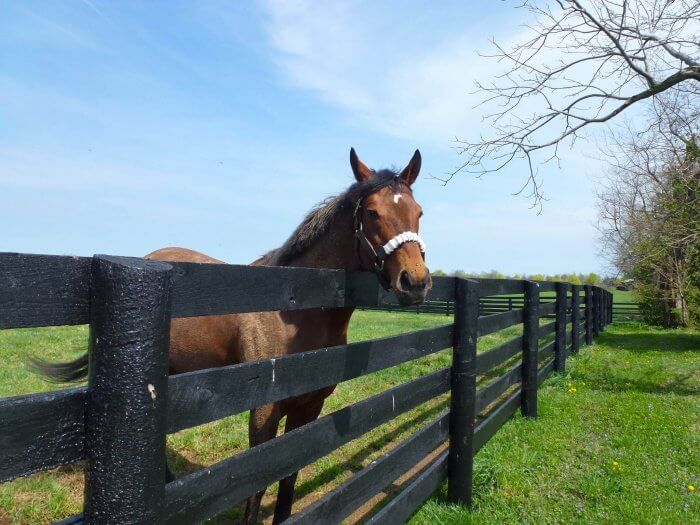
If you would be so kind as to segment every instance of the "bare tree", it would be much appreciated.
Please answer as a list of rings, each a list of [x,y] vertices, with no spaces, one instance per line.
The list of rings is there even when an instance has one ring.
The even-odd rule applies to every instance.
[[[497,108],[484,117],[493,133],[475,140],[457,139],[457,150],[467,158],[449,177],[461,171],[483,174],[498,171],[518,159],[527,163],[529,177],[518,193],[530,190],[535,205],[541,205],[542,195],[536,169],[539,164],[559,159],[559,148],[565,143],[572,145],[586,127],[610,121],[635,104],[670,91],[697,93],[700,89],[700,2],[696,0],[525,0],[518,6],[533,14],[536,22],[526,27],[532,36],[511,46],[505,46],[493,41],[496,51],[490,55],[505,65],[506,70],[491,83],[477,83],[478,90],[486,95],[483,104]]]

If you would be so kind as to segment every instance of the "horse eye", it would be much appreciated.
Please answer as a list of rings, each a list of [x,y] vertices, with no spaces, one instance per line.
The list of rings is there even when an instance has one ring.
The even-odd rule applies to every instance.
[[[379,218],[379,214],[377,211],[369,209],[370,210],[367,210],[369,216],[376,219],[377,218]]]

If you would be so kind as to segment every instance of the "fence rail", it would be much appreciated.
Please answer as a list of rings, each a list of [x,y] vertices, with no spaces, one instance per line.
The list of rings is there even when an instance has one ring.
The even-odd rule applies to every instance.
[[[68,520],[93,524],[116,520],[133,523],[191,523],[211,518],[245,498],[405,412],[449,392],[450,409],[377,460],[291,518],[291,523],[339,522],[424,459],[434,457],[385,507],[370,518],[370,523],[397,523],[405,520],[447,479],[450,500],[471,505],[473,457],[519,406],[525,416],[536,417],[538,386],[551,371],[564,371],[567,356],[578,351],[583,338],[587,344],[613,319],[612,295],[597,287],[514,280],[435,278],[428,304],[452,305],[453,323],[390,337],[305,352],[284,357],[167,377],[167,340],[170,318],[241,312],[328,307],[395,308],[395,297],[382,289],[372,274],[347,274],[343,271],[159,262],[133,258],[102,256],[82,258],[0,253],[0,328],[90,323],[90,363],[88,387],[0,399],[0,482],[83,459],[87,460],[84,513]],[[295,430],[170,483],[165,483],[165,434],[359,377],[437,352],[452,347],[453,364],[346,407]],[[524,333],[484,353],[477,353],[478,337],[521,324]],[[494,312],[497,296],[507,294],[505,310]],[[542,292],[555,291],[555,298],[540,298]]]
[[[454,314],[454,301],[446,301],[430,300],[420,305],[404,307],[392,305],[362,307],[363,309],[372,310],[398,311],[403,312],[441,314],[449,316]],[[505,296],[481,297],[479,303],[479,316],[485,316],[523,308],[524,301],[521,296]],[[642,314],[639,303],[628,301],[614,301],[611,306],[614,321],[618,322],[633,321],[638,321],[642,319]],[[555,302],[555,297],[546,296],[541,299],[542,303]],[[552,314],[548,318],[555,318]]]

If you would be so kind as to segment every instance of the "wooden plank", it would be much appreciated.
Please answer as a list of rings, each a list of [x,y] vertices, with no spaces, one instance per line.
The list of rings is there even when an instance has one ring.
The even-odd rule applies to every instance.
[[[342,307],[345,303],[345,271],[339,270],[218,264],[179,263],[171,263],[175,272],[172,297],[172,317],[185,317],[271,310],[289,310],[322,307]]]
[[[476,370],[478,319],[479,285],[475,280],[459,279],[456,283],[455,295],[454,344],[452,355],[450,405],[450,430],[448,464],[448,499],[453,503],[471,506],[473,479],[473,436],[476,413]]]
[[[539,313],[540,317],[548,315],[554,314],[556,309],[556,304],[555,300],[550,302],[541,302],[539,308]]]
[[[540,292],[545,292],[554,291],[556,287],[556,282],[548,281],[534,281],[538,283]]]
[[[512,394],[501,404],[491,412],[485,419],[480,422],[476,428],[475,435],[475,455],[482,447],[495,433],[512,415],[520,405],[522,392],[518,390]]]
[[[479,282],[480,297],[513,294],[520,294],[524,292],[524,281],[520,280],[506,279],[486,279],[476,278],[475,280]]]
[[[89,317],[90,272],[91,258],[10,253],[0,253],[0,329],[30,327],[87,324]]]
[[[358,307],[369,307],[376,306],[385,307],[398,305],[398,301],[394,292],[385,290],[380,286],[374,273],[360,272],[347,273],[345,289],[345,306]],[[449,277],[432,277],[433,286],[426,296],[427,301],[452,301],[454,297],[455,278]]]
[[[73,388],[65,390],[0,399],[0,481],[6,481],[16,477],[74,462],[83,457],[84,420],[86,388]]]
[[[491,383],[477,391],[476,398],[476,412],[478,413],[482,411],[504,393],[512,386],[522,381],[522,362],[513,366]]]
[[[431,354],[452,346],[452,324],[393,336],[305,352],[269,360],[246,363],[170,376],[169,380],[168,429],[170,433],[242,412],[251,408],[301,394],[374,372]]]
[[[448,451],[440,455],[399,493],[393,500],[367,521],[367,525],[397,524],[406,522],[415,511],[419,507],[429,498],[446,478],[448,469]]]
[[[287,476],[374,428],[423,403],[450,390],[450,368],[445,368],[413,381],[401,385],[335,412],[277,438],[247,450],[238,455],[169,483],[166,487],[166,522],[171,523],[192,523],[210,518],[228,509],[238,502],[278,480]]]
[[[557,323],[555,321],[539,327],[538,338],[542,338],[554,332],[555,332]]]
[[[554,369],[554,359],[551,359],[545,363],[538,371],[538,385],[542,383],[546,378]]]
[[[537,417],[537,385],[536,380],[539,338],[538,336],[540,315],[539,310],[540,302],[539,285],[533,281],[526,282],[523,330],[523,349],[522,353],[523,373],[523,379],[521,403],[521,414],[526,417]]]
[[[483,353],[477,355],[476,374],[483,374],[491,369],[495,366],[505,361],[514,356],[522,350],[523,339],[521,335],[495,348]]]
[[[538,355],[538,360],[542,361],[554,355],[555,344],[557,341],[553,340],[545,345],[539,348]]]
[[[153,260],[107,256],[94,256],[92,266],[88,389],[85,414],[85,458],[84,521],[91,525],[117,521],[134,525],[149,525],[161,522],[166,474],[166,416],[170,311],[173,269],[170,264]]]
[[[449,415],[444,414],[387,453],[376,460],[346,481],[289,519],[284,523],[291,524],[338,523],[418,463],[448,437]]]
[[[508,311],[501,313],[479,318],[479,328],[478,335],[483,336],[523,322],[523,309],[518,309],[516,310]]]

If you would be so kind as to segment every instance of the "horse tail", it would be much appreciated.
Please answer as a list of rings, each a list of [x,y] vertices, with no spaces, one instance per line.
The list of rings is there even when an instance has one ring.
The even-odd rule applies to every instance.
[[[63,362],[52,362],[46,361],[33,357],[28,358],[29,367],[49,381],[53,383],[68,383],[81,381],[87,377],[88,373],[88,353],[86,352],[73,361]]]

